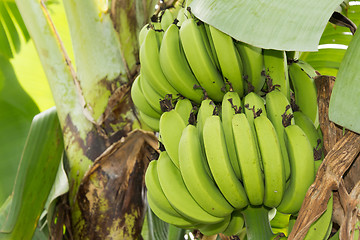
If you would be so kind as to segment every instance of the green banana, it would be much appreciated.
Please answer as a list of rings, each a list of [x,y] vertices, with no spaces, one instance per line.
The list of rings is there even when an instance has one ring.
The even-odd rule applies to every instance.
[[[289,66],[289,73],[291,81],[295,95],[295,102],[299,107],[301,111],[311,119],[317,129],[319,125],[319,119],[317,99],[317,90],[314,79],[317,75],[316,70],[309,64],[303,61],[299,60],[298,61],[292,62]]]
[[[220,70],[220,64],[216,54],[216,52],[213,40],[212,39],[210,28],[209,24],[204,23],[205,32],[207,37],[210,48],[207,50],[211,50],[209,51],[208,52],[210,57],[212,57],[212,60],[217,69]]]
[[[305,133],[307,136],[314,151],[314,157],[315,161],[317,160],[321,160],[324,158],[323,145],[323,139],[319,132],[315,127],[315,126],[309,117],[302,112],[300,111],[296,111],[292,114],[294,115],[295,124],[299,126]]]
[[[211,172],[217,185],[224,196],[228,201],[234,208],[239,209],[243,208],[248,205],[248,200],[245,192],[243,187],[241,183],[237,178],[233,170],[228,156],[222,124],[219,116],[214,115],[207,118],[204,125],[203,130],[203,134],[204,146],[208,163],[210,167]]]
[[[151,106],[147,101],[143,94],[140,84],[140,75],[138,75],[135,79],[132,85],[131,90],[131,98],[134,103],[135,106],[142,112],[150,117],[156,118],[160,118],[161,114],[151,107]]]
[[[287,59],[285,51],[282,51],[270,49],[263,49],[264,62],[266,77],[271,79],[272,86],[277,86],[280,90],[287,98],[290,102],[290,86],[288,70]]]
[[[174,109],[167,112],[163,113],[160,119],[159,127],[160,131],[159,133],[161,137],[162,144],[163,144],[170,158],[177,168],[179,168],[179,162],[178,149],[179,143],[183,129],[185,128],[187,124],[185,124],[182,117]]]
[[[159,118],[154,118],[150,116],[147,115],[141,111],[140,110],[139,114],[142,121],[149,127],[154,131],[158,132],[159,130]]]
[[[311,225],[304,239],[305,240],[320,240],[327,239],[328,237],[328,228],[329,226],[332,222],[333,202],[333,196],[332,194],[327,204],[327,208],[325,212]]]
[[[191,17],[190,14],[187,9],[183,8],[180,8],[178,12],[177,17],[178,22],[177,25],[180,26],[181,26],[184,21],[190,17]]]
[[[235,41],[235,45],[239,53],[242,60],[244,71],[244,80],[251,84],[254,89],[249,88],[249,86],[245,83],[245,88],[247,92],[251,92],[252,90],[256,93],[259,93],[263,87],[265,82],[265,78],[262,73],[264,66],[264,62],[261,48],[255,47],[239,41]]]
[[[227,227],[222,233],[227,236],[237,235],[244,227],[244,218],[241,212],[241,210],[236,210],[232,212],[230,222]]]
[[[195,200],[203,209],[212,215],[218,217],[225,217],[231,214],[234,208],[229,204],[220,191],[213,180],[210,177],[206,169],[207,162],[200,145],[198,131],[194,125],[189,125],[183,130],[179,145],[179,159],[180,171],[187,188]]]
[[[232,126],[231,122],[232,122],[233,115],[239,111],[241,111],[241,100],[237,92],[227,92],[224,96],[222,103],[221,114],[222,123],[228,152],[230,161],[233,169],[237,177],[237,178],[241,179],[241,173],[239,163],[236,152],[233,132],[232,130]]]
[[[163,206],[158,203],[152,196],[148,191],[147,196],[147,200],[149,205],[151,209],[154,213],[156,215],[162,220],[168,223],[176,226],[181,228],[188,229],[195,228],[193,227],[197,225],[195,223],[188,220],[180,215],[173,209],[174,213],[175,214],[170,214],[164,210]],[[169,202],[167,207],[171,207],[171,204],[170,206]]]
[[[235,48],[233,40],[230,36],[210,25],[209,24],[209,28],[211,33],[212,41],[213,41],[217,57],[220,65],[220,69],[222,73],[223,77],[225,81],[231,84],[232,90],[238,93],[240,97],[244,97],[244,85],[242,76],[243,74],[243,66],[242,61],[238,54]],[[229,90],[229,86],[227,86],[227,90]]]
[[[242,213],[244,217],[246,227],[247,239],[262,240],[269,239],[274,235],[272,232],[269,220],[269,216],[268,215],[269,209],[263,206],[256,206],[248,205],[242,212]]]
[[[204,96],[202,89],[198,88],[194,90],[194,86],[199,84],[192,72],[187,61],[184,53],[182,49],[179,37],[179,29],[175,24],[171,24],[165,33],[163,39],[160,49],[159,56],[161,68],[163,72],[167,79],[178,92],[185,97],[190,99],[197,103],[200,103]]]
[[[145,24],[141,29],[139,32],[138,38],[139,46],[140,48],[142,44],[143,43],[148,31],[150,27],[149,24]]]
[[[233,115],[232,124],[232,128],[234,136],[235,142],[236,151],[241,171],[243,184],[250,204],[255,205],[262,205],[264,198],[264,183],[262,175],[261,166],[259,156],[255,141],[254,136],[249,123],[244,113],[242,113]]]
[[[280,145],[276,131],[273,125],[269,119],[265,116],[262,115],[254,119],[254,124],[255,128],[260,151],[263,165],[264,176],[265,184],[264,205],[268,207],[277,207],[280,203],[282,199],[285,189],[285,173],[284,164],[281,151]]]
[[[185,98],[181,99],[180,97],[176,103],[175,108],[174,108],[177,113],[181,116],[184,121],[185,125],[189,124],[189,121],[190,115],[192,112],[193,108],[192,104],[190,100]]]
[[[208,33],[210,34],[209,25],[203,22],[199,21],[198,23],[198,27],[202,36],[202,39],[209,56],[210,56],[211,59],[213,64],[219,69],[219,63],[217,58],[216,53],[213,52],[213,44],[212,39],[209,39],[208,37]],[[211,47],[210,42],[210,40],[212,45]],[[215,58],[217,59],[215,61],[214,57]],[[210,36],[211,38],[211,35],[209,35]],[[215,56],[214,55],[215,53]]]
[[[149,83],[147,78],[142,74],[140,74],[140,78],[138,81],[140,82],[140,86],[143,91],[142,91],[144,96],[146,100],[155,111],[161,114],[162,112],[160,101],[165,97],[163,97],[151,87]]]
[[[203,226],[199,228],[199,231],[206,236],[211,236],[222,232],[227,228],[229,224],[231,219],[231,215],[227,215],[229,216],[224,217],[223,221],[220,222],[215,224],[207,225]]]
[[[174,22],[174,17],[169,9],[165,9],[164,11],[163,9],[160,19],[161,27],[166,33],[166,31],[170,25]]]
[[[157,167],[160,184],[166,197],[175,210],[188,219],[195,222],[199,224],[212,224],[217,223],[223,220],[223,218],[216,217],[208,213],[200,207],[191,195],[185,185],[180,172],[169,158],[168,154],[164,151],[165,152],[161,152],[159,157]]]
[[[212,100],[220,102],[224,94],[222,91],[224,84],[221,75],[213,64],[209,55],[208,54],[202,39],[201,33],[194,19],[192,18],[187,18],[182,24],[180,30],[180,37],[181,41],[186,57],[193,72],[196,77],[202,88],[204,88],[207,94]]]
[[[215,109],[215,105],[213,101],[210,99],[206,99],[202,101],[197,114],[197,123],[196,125],[199,133],[200,141],[202,147],[204,150],[203,135],[203,129],[206,119],[214,114]]]
[[[159,182],[157,170],[157,160],[152,160],[149,164],[145,174],[145,182],[147,189],[147,198],[151,209],[159,218],[168,223],[183,227],[189,227],[195,225],[195,223],[190,221],[183,217],[172,207],[164,194]]]
[[[139,55],[140,57],[141,71],[141,75],[146,78],[151,86],[163,97],[168,94],[177,95],[178,93],[168,81],[165,76],[161,68],[159,57],[159,50],[160,48],[156,37],[156,33],[154,29],[149,29],[141,46]]]
[[[308,188],[313,182],[315,177],[314,172],[314,162],[313,151],[309,141],[306,135],[302,129],[297,125],[290,125],[285,128],[285,135],[284,135],[286,146],[289,156],[291,170],[290,183],[284,194],[284,196],[280,204],[277,208],[277,210],[283,213],[294,214],[298,212],[301,207],[303,201]]]
[[[254,124],[254,119],[256,115],[267,116],[267,115],[263,98],[257,94],[253,92],[250,92],[243,98],[244,112],[249,122],[252,131],[254,136],[256,136],[256,134]],[[262,161],[258,144],[258,140],[256,137],[255,140],[256,146],[258,150],[259,158]],[[263,165],[261,164],[260,166],[263,171]]]
[[[285,144],[284,135],[284,124],[294,124],[294,120],[292,118],[292,113],[293,113],[288,100],[284,94],[275,88],[274,90],[266,94],[266,106],[267,116],[270,120],[274,126],[277,133],[281,148],[282,152],[282,155],[284,163],[286,178],[287,180],[290,176],[290,166],[289,159],[287,151]],[[288,117],[284,116],[285,112]]]

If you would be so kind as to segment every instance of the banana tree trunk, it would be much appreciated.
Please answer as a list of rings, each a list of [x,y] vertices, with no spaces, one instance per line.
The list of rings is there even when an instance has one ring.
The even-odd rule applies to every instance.
[[[64,0],[74,50],[76,70],[72,65],[50,18],[44,2],[36,0],[15,0],[36,47],[52,91],[63,133],[67,158],[66,169],[70,182],[69,205],[71,210],[72,236],[76,239],[139,239],[145,211],[144,193],[145,189],[143,177],[151,153],[156,147],[156,138],[149,133],[139,132],[130,133],[133,129],[134,115],[132,110],[133,106],[130,96],[131,83],[138,70],[138,46],[137,37],[140,27],[150,17],[154,4],[154,0],[112,1],[111,18],[110,11],[103,1],[84,1]]]

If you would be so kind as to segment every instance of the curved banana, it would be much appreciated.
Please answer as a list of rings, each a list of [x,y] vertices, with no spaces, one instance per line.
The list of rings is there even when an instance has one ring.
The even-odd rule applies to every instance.
[[[177,113],[181,116],[184,121],[185,125],[189,124],[189,119],[192,112],[193,108],[192,104],[190,100],[186,98],[182,98],[184,99],[178,99],[178,101],[176,103],[175,108],[174,108]]]
[[[200,85],[196,79],[190,68],[183,51],[181,48],[181,45],[179,35],[179,29],[175,24],[171,24],[165,33],[163,39],[160,49],[159,56],[161,68],[163,72],[167,79],[178,92],[185,97],[190,99],[197,103],[200,103],[204,96],[202,89],[198,88],[194,88],[195,85]]]
[[[300,111],[296,111],[292,114],[294,115],[295,124],[299,126],[305,133],[309,140],[312,147],[314,151],[314,157],[315,161],[324,159],[323,144],[323,139],[319,132],[315,127],[315,126],[309,117],[302,112]]]
[[[242,175],[242,179],[247,196],[251,205],[262,205],[264,198],[264,183],[262,175],[261,166],[258,151],[256,146],[255,137],[257,136],[254,136],[249,123],[244,113],[242,113],[233,115],[232,124],[232,128],[234,136],[235,142],[236,151]]]
[[[139,80],[141,89],[146,100],[155,111],[161,114],[162,112],[160,101],[165,97],[163,97],[151,87],[149,83],[147,78],[142,74],[140,73],[141,76]]]
[[[194,125],[188,125],[183,131],[179,144],[179,159],[180,171],[186,186],[190,193],[198,204],[206,211],[212,215],[218,217],[225,217],[231,214],[234,208],[229,204],[220,191],[213,180],[211,179],[206,170],[206,159],[200,145],[198,131]]]
[[[241,174],[239,163],[236,152],[233,132],[232,129],[232,123],[231,125],[232,119],[234,114],[241,110],[241,100],[237,92],[227,92],[224,96],[222,103],[221,114],[222,123],[228,152],[230,161],[233,169],[237,177],[237,178],[242,179]]]
[[[180,172],[169,158],[168,154],[165,151],[160,153],[157,166],[159,181],[165,195],[174,209],[184,216],[188,219],[197,223],[202,224],[212,224],[220,222],[224,218],[219,218],[212,215],[208,213],[198,205],[198,204],[191,195],[185,185]]]
[[[266,111],[264,100],[261,96],[254,92],[249,92],[243,99],[244,112],[249,122],[251,129],[253,132],[254,136],[256,136],[256,134],[254,126],[254,120],[255,116],[267,116]],[[258,140],[256,137],[255,140],[259,155],[259,158],[262,162],[258,144]],[[261,163],[261,168],[263,167]]]
[[[151,23],[152,29],[155,31],[156,39],[159,47],[161,45],[164,33],[164,29],[163,31],[161,24],[158,20],[159,19],[155,19],[157,20],[156,22],[152,21]]]
[[[148,31],[150,27],[149,24],[145,24],[141,29],[139,32],[138,39],[139,47],[141,47],[142,43],[143,43]]]
[[[265,78],[262,73],[264,66],[262,51],[262,49],[236,40],[235,45],[239,53],[242,60],[244,71],[244,78],[245,82],[251,83],[254,92],[259,93],[263,87],[265,82]],[[251,92],[252,88],[249,88],[248,84],[245,84],[245,89],[247,92]]]
[[[182,7],[183,8],[180,8],[178,12],[177,17],[176,17],[178,21],[177,25],[180,26],[181,26],[184,21],[190,17],[191,17],[190,14],[187,9],[186,9]]]
[[[159,130],[159,118],[154,118],[150,116],[147,115],[141,111],[140,110],[139,114],[142,121],[149,127],[154,131],[158,132]]]
[[[240,209],[248,205],[248,200],[242,184],[236,176],[232,167],[228,156],[222,124],[219,116],[214,115],[207,118],[204,125],[203,130],[203,138],[205,151],[208,163],[210,167],[211,172],[217,185],[224,196],[231,205],[236,209]]]
[[[217,69],[220,70],[220,65],[219,61],[217,57],[215,47],[212,38],[210,29],[210,25],[205,23],[204,22],[204,27],[206,35],[207,41],[208,39],[209,47],[211,48],[207,49],[210,57],[211,57],[212,60]]]
[[[187,18],[182,24],[180,30],[180,37],[181,41],[186,57],[193,72],[201,86],[204,88],[207,94],[212,100],[220,102],[224,94],[222,91],[224,84],[221,75],[213,64],[209,55],[206,49],[199,29],[196,24],[195,20],[192,18]]]
[[[331,196],[327,204],[327,208],[325,212],[314,222],[313,222],[304,239],[305,240],[315,240],[320,239],[318,240],[328,239],[328,228],[329,226],[332,222],[333,202],[333,194],[331,194]]]
[[[244,222],[245,224],[244,218],[241,212],[241,210],[236,210],[231,214],[231,218],[230,222],[227,227],[222,233],[227,236],[237,235],[244,227]]]
[[[189,227],[195,225],[195,223],[188,220],[182,216],[172,207],[164,194],[159,182],[157,170],[157,160],[152,160],[149,164],[145,174],[145,182],[147,190],[147,198],[151,209],[159,218],[168,223],[183,227]]]
[[[162,13],[160,19],[161,27],[166,33],[166,31],[170,25],[174,22],[174,17],[169,9],[164,9]]]
[[[209,33],[210,34],[209,25],[201,21],[199,21],[197,25],[199,29],[202,36],[202,39],[209,56],[210,56],[211,59],[213,64],[219,69],[218,66],[219,68],[217,57],[216,60],[214,59],[214,53],[215,55],[217,54],[213,52],[213,45],[211,46],[210,43],[211,40],[211,44],[213,44],[212,40],[207,37],[210,36],[210,37],[212,36],[207,34]],[[216,57],[218,56],[215,56]]]
[[[284,162],[286,178],[287,180],[290,176],[290,166],[289,159],[287,151],[285,144],[284,135],[284,124],[294,124],[294,120],[292,118],[293,111],[292,110],[289,102],[285,95],[281,92],[276,89],[266,94],[266,106],[267,116],[270,120],[274,126],[277,133],[281,148]]]
[[[276,131],[273,125],[269,119],[265,116],[262,115],[254,119],[254,124],[255,128],[260,151],[262,160],[263,166],[265,185],[264,205],[271,208],[276,207],[280,204],[285,190],[285,170],[280,145]]]
[[[160,65],[159,54],[160,45],[158,43],[155,30],[153,29],[149,29],[141,46],[139,55],[140,57],[141,71],[141,75],[146,78],[151,86],[163,97],[168,94],[177,95],[178,93],[168,81],[163,73]]]
[[[301,207],[303,201],[308,188],[313,182],[315,177],[314,172],[314,164],[313,151],[309,141],[305,133],[299,126],[295,125],[291,125],[285,128],[285,141],[288,153],[289,153],[290,165],[291,169],[290,184],[286,190],[283,198],[280,204],[277,208],[277,210],[283,213],[294,214],[298,212]]]
[[[214,114],[215,108],[216,107],[214,103],[211,99],[206,99],[202,101],[197,114],[197,124],[196,124],[198,131],[202,148],[204,149],[203,138],[203,129],[206,119]]]
[[[241,98],[244,96],[243,70],[242,61],[236,49],[235,48],[233,40],[230,36],[210,25],[209,26],[210,31],[212,39],[220,66],[221,72],[225,81],[230,83],[233,91],[237,92]],[[227,84],[227,90],[229,90],[229,86]]]
[[[148,192],[147,195],[147,200],[150,207],[154,214],[162,220],[168,223],[176,226],[181,228],[188,229],[194,228],[195,225],[196,227],[196,223],[190,221],[178,214],[173,208],[174,214],[170,214],[166,211],[165,211],[163,206],[158,203],[153,196],[153,195]],[[172,207],[169,202],[167,207],[171,207],[172,209]]]
[[[289,65],[289,73],[295,95],[295,103],[299,106],[300,110],[312,120],[316,128],[319,126],[319,119],[317,97],[317,90],[314,79],[317,75],[316,70],[309,64],[301,60],[293,62]]]
[[[206,225],[199,228],[199,231],[206,236],[211,236],[222,232],[227,228],[229,224],[231,219],[231,215],[230,214],[225,217],[224,217],[223,221],[220,222],[215,224]]]
[[[282,51],[270,49],[263,49],[264,62],[265,70],[266,77],[271,79],[271,82],[272,86],[279,85],[277,86],[280,90],[287,98],[290,102],[290,85],[288,71],[287,59],[285,51]]]
[[[161,141],[165,148],[170,158],[177,168],[179,168],[179,163],[178,148],[183,129],[186,127],[182,117],[173,109],[171,111],[163,113],[160,118],[159,129],[160,129],[159,133],[161,137]]]
[[[156,118],[160,118],[161,114],[151,107],[151,106],[147,101],[143,94],[140,84],[140,75],[138,75],[135,79],[132,85],[131,90],[131,98],[135,106],[142,112],[150,117]]]

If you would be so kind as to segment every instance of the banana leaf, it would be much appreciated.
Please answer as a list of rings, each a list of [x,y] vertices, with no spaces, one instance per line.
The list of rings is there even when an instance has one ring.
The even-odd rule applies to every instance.
[[[60,161],[64,149],[61,130],[55,107],[50,109],[35,116],[30,129],[22,155],[15,183],[13,190],[11,204],[8,199],[4,208],[5,213],[0,213],[0,239],[30,239],[33,235],[41,213],[42,212],[50,191],[53,185]]]
[[[194,15],[203,21],[211,25],[228,34],[236,39],[258,47],[293,51],[316,51],[321,36],[327,23],[335,9],[342,3],[342,0],[316,0],[291,1],[283,0],[274,1],[258,0],[259,1],[249,0],[236,1],[228,0],[193,0],[190,4],[191,10]]]
[[[7,58],[1,55],[0,56],[0,138],[0,206],[11,193],[14,182],[17,169],[22,152],[18,150],[23,148],[29,129],[32,119],[39,111],[37,107],[33,101],[21,87],[18,82],[13,67]]]
[[[348,48],[340,65],[330,100],[329,115],[330,120],[338,124],[355,132],[360,133],[360,123],[359,119],[360,115],[360,108],[359,104],[360,100],[360,83],[359,66],[358,64],[360,60],[360,31],[356,31],[354,37],[350,43]]]

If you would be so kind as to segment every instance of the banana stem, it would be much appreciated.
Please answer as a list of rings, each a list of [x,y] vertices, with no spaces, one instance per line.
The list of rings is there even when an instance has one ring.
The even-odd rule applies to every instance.
[[[264,239],[265,240],[269,239],[274,236],[273,232],[272,232],[268,216],[268,212],[269,210],[262,206],[253,206],[249,205],[246,209],[242,211],[242,213],[245,219],[246,230],[247,234],[247,239],[250,240]]]

